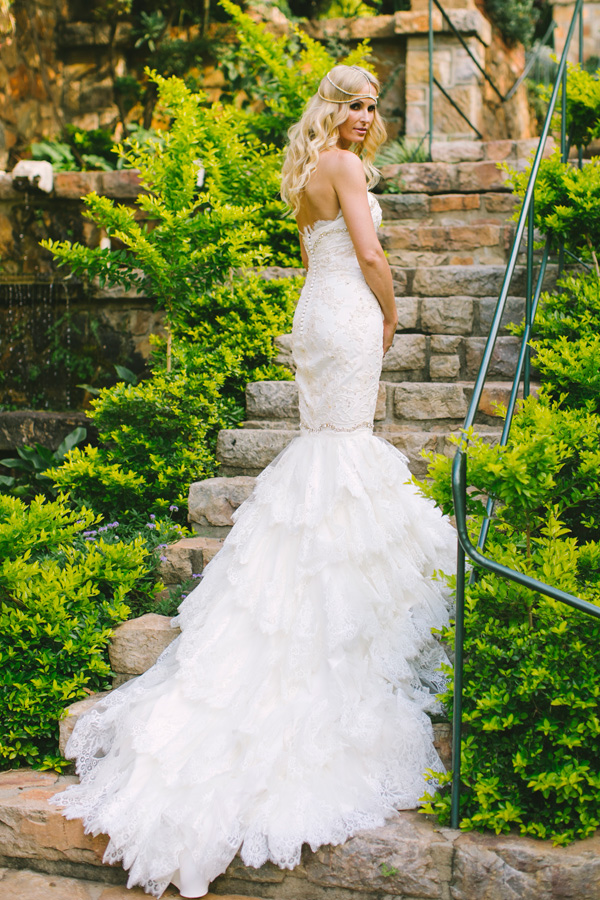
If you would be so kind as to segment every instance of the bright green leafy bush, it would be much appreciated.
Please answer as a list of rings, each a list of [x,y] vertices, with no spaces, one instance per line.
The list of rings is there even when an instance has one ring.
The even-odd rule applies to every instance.
[[[590,160],[581,169],[569,162],[562,163],[559,148],[550,157],[541,162],[535,190],[535,223],[542,233],[551,237],[556,247],[561,239],[566,247],[574,255],[593,262],[597,277],[600,278],[597,250],[600,245],[600,158]],[[531,170],[531,163],[524,172],[517,172],[505,166],[510,175],[510,180],[518,197],[524,198]]]
[[[152,590],[154,562],[141,535],[127,544],[113,537],[114,523],[102,526],[94,513],[84,507],[75,513],[63,497],[50,502],[39,496],[28,507],[19,499],[0,494],[0,718],[3,724],[0,739],[0,766],[7,768],[30,764],[38,768],[60,768],[67,764],[57,755],[58,721],[66,705],[108,686],[111,674],[106,651],[112,627],[127,618],[130,612],[129,601],[142,586]]]
[[[213,446],[218,419],[218,389],[223,379],[218,380],[214,372],[183,369],[170,372],[156,372],[153,377],[136,385],[122,383],[104,391],[93,401],[91,418],[98,429],[101,446],[72,450],[65,464],[49,472],[58,488],[106,516],[127,520],[139,513],[166,513],[170,505],[177,505],[184,516],[189,483],[214,474]]]
[[[600,825],[600,654],[600,621],[483,570],[466,589],[466,630],[463,705],[465,725],[462,760],[461,827],[504,831],[515,829],[562,844],[591,835]],[[496,503],[485,553],[499,562],[600,606],[600,346],[597,333],[600,282],[594,273],[562,278],[556,291],[542,296],[536,323],[535,360],[543,381],[538,398],[529,397],[516,412],[507,447],[491,447],[471,432],[469,436],[468,479],[472,487],[467,496],[471,540],[476,542],[488,496]],[[451,460],[438,455],[429,462],[432,480],[421,487],[446,513],[452,513]],[[444,789],[426,803],[423,810],[437,814],[443,824],[449,822],[450,796]],[[443,637],[452,645],[455,636],[450,628]],[[453,699],[450,692],[443,698],[451,712]]]

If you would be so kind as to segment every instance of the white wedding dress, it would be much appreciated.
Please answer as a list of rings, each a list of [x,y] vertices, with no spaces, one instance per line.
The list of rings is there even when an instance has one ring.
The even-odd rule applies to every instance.
[[[253,494],[236,513],[234,529],[173,622],[183,630],[149,671],[112,692],[77,723],[66,752],[76,760],[81,781],[53,798],[68,818],[82,817],[87,831],[111,835],[104,861],[120,861],[130,870],[129,885],[139,884],[158,897],[172,881],[186,897],[202,896],[239,850],[245,864],[257,867],[269,860],[288,869],[298,864],[302,845],[339,844],[360,830],[381,826],[398,809],[415,807],[426,788],[425,768],[443,769],[435,749],[428,711],[436,709],[435,691],[443,689],[444,650],[430,632],[448,621],[449,591],[433,570],[454,570],[455,538],[451,525],[410,483],[405,458],[387,442],[371,434],[382,361],[382,313],[361,272],[342,216],[304,232],[310,268],[294,319],[293,346],[300,400],[301,433],[258,478]],[[372,214],[378,226],[382,216],[375,198],[369,194]]]

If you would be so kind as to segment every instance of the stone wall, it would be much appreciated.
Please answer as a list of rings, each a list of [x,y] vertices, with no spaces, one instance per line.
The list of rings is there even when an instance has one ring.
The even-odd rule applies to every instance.
[[[113,78],[129,74],[140,78],[147,57],[135,47],[131,23],[86,21],[83,6],[59,0],[13,0],[14,31],[0,38],[0,168],[10,168],[34,141],[58,135],[66,122],[85,129],[101,127],[119,131],[118,112],[113,89]],[[306,31],[319,40],[336,39],[351,47],[364,38],[371,40],[374,61],[385,85],[382,110],[389,122],[392,138],[405,131],[414,136],[423,132],[423,111],[426,107],[427,0],[412,0],[413,11],[360,19],[333,19],[305,23]],[[450,93],[481,126],[486,138],[510,137],[516,139],[529,136],[529,115],[522,95],[499,114],[493,97],[457,40],[449,32],[436,11],[436,68]],[[473,0],[446,0],[445,6],[476,56],[492,68],[498,80],[512,82],[522,68],[522,53],[508,50],[491,30],[490,25]],[[474,135],[441,95],[435,97],[436,133],[456,138]],[[201,60],[203,80],[211,99],[219,99],[224,77],[212,58]],[[190,39],[197,36],[197,29],[173,29],[169,36]],[[281,15],[268,25],[280,34],[289,26]],[[223,37],[227,26],[215,25],[211,37]],[[143,113],[142,107],[136,107],[133,115],[137,120]]]
[[[3,261],[0,276],[0,403],[51,409],[79,408],[86,402],[86,393],[77,384],[105,381],[114,376],[113,364],[118,363],[139,373],[143,371],[151,350],[150,335],[159,331],[162,316],[151,299],[65,278],[65,273],[55,268],[50,254],[38,245],[42,238],[78,240],[90,246],[98,246],[100,234],[93,224],[82,218],[81,195],[93,190],[126,203],[138,194],[138,182],[134,172],[55,173],[52,193],[17,190],[10,176],[0,174],[0,257]]]
[[[600,58],[600,0],[586,0],[583,4],[583,55],[585,61],[593,57],[597,59]],[[554,35],[556,52],[560,54],[563,49],[566,37],[573,13],[575,4],[572,0],[550,0],[553,6],[553,18],[557,25]],[[579,62],[579,32],[577,26],[569,52],[569,60],[574,63]]]

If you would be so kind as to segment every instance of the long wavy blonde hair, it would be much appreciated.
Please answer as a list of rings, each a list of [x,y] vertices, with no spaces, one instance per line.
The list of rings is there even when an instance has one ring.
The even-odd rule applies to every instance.
[[[317,166],[320,152],[336,146],[339,138],[339,127],[347,118],[353,97],[364,97],[366,93],[378,94],[380,89],[379,81],[371,72],[359,66],[349,66],[340,64],[331,69],[322,80],[317,93],[310,99],[300,120],[288,130],[289,142],[282,171],[281,196],[296,216],[299,211],[302,194]],[[379,181],[379,174],[373,163],[378,148],[386,140],[386,131],[384,123],[376,107],[373,121],[362,143],[351,145],[350,149],[361,157],[369,189]]]

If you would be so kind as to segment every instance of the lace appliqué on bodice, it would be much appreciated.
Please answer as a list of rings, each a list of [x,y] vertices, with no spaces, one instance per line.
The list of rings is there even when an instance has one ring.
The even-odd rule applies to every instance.
[[[382,361],[383,317],[379,303],[364,279],[345,221],[340,213],[335,219],[319,221],[303,231],[303,240],[309,259],[308,273],[295,315],[292,333],[302,430],[309,432],[331,431],[345,433],[367,428],[372,429]],[[374,224],[378,227],[381,222],[381,210],[374,195],[368,194]]]

